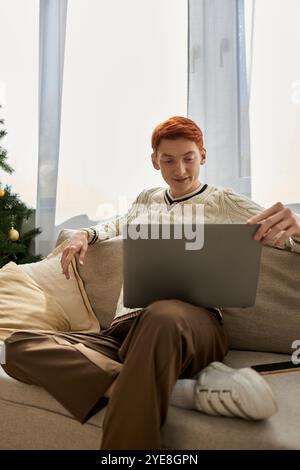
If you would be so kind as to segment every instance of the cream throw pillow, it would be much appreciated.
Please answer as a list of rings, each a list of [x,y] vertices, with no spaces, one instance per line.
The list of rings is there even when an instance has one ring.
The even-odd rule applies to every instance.
[[[3,340],[15,330],[20,330],[29,329],[70,331],[70,324],[63,310],[55,300],[45,292],[24,272],[15,263],[11,262],[0,269],[0,339]]]
[[[100,332],[100,327],[99,322],[91,306],[85,290],[83,282],[78,272],[75,259],[73,259],[69,266],[70,279],[68,281],[63,274],[60,262],[63,250],[68,243],[68,239],[54,249],[54,251],[50,254],[44,260],[34,263],[19,265],[20,269],[31,277],[42,290],[54,299],[64,312],[69,322],[71,331],[92,332]]]

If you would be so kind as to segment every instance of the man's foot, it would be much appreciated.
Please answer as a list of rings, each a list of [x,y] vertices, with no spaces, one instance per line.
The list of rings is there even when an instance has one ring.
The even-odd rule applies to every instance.
[[[268,418],[278,411],[277,405],[272,390],[266,381],[255,371],[249,367],[238,369],[233,369],[220,362],[212,362],[195,376],[197,382],[194,391],[194,397],[196,409],[209,415],[233,417],[238,417],[250,420],[260,420]]]
[[[170,397],[169,403],[174,406],[186,409],[195,409],[195,398],[194,400],[195,392],[196,380],[190,379],[178,379],[175,384]]]

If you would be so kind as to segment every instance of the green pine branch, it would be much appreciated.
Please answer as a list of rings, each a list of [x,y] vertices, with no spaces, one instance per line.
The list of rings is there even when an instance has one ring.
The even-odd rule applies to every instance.
[[[22,234],[22,243],[28,248],[33,239],[38,235],[42,233],[42,230],[39,228],[35,228],[23,233]]]
[[[40,254],[36,255],[30,254],[30,245],[34,238],[43,231],[39,228],[35,228],[25,231],[23,230],[24,224],[33,214],[34,210],[30,208],[22,201],[17,193],[12,192],[11,186],[5,185],[5,190],[3,194],[0,198],[0,268],[9,262],[12,261],[18,264],[32,263],[43,259]],[[7,163],[7,150],[0,145],[0,169],[7,173],[13,173],[14,169]],[[19,232],[19,239],[15,241],[9,240],[9,231],[12,227]],[[4,138],[7,134],[6,129],[0,129],[0,139]],[[0,125],[4,125],[4,120],[0,118]],[[3,187],[0,180],[0,187]]]
[[[1,169],[5,172],[11,174],[15,171],[13,169],[7,162],[7,150],[5,149],[0,145],[0,169]],[[0,132],[0,140],[6,136],[7,135],[7,131],[5,129],[1,129]],[[4,125],[5,122],[4,119],[0,119],[0,124],[3,125]],[[0,110],[2,106],[0,104]]]
[[[5,150],[0,146],[0,168],[5,172],[11,174],[15,171],[14,170],[7,162],[7,151]]]
[[[40,261],[43,259],[42,255],[29,255],[21,259],[18,263],[19,264],[24,264],[31,263],[35,262]]]

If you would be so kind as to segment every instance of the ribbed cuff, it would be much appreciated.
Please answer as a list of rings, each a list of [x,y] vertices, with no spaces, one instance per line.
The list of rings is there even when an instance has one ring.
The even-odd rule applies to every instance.
[[[95,244],[98,239],[98,234],[95,228],[94,227],[91,227],[87,228],[83,228],[80,230],[87,232],[88,234],[88,245],[92,245]]]

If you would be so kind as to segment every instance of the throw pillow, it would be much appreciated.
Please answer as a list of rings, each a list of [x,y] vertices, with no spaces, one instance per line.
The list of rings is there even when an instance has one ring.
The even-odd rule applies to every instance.
[[[96,316],[92,308],[85,290],[83,282],[78,272],[75,260],[73,259],[69,266],[70,279],[66,279],[62,271],[60,262],[63,251],[69,240],[66,240],[54,249],[44,260],[34,263],[19,265],[19,267],[35,281],[43,291],[53,298],[60,306],[64,312],[70,324],[70,331],[93,332],[99,332],[100,326]]]
[[[3,340],[15,330],[27,329],[70,331],[70,326],[69,321],[60,305],[50,296],[46,293],[24,272],[15,263],[11,262],[0,269],[0,339]]]

